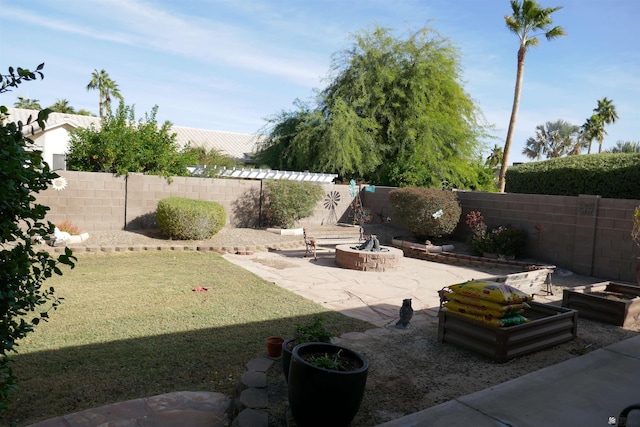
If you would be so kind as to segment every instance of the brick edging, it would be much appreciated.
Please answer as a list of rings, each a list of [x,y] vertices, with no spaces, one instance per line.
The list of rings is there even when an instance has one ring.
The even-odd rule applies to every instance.
[[[399,247],[399,249],[402,249],[405,257],[413,258],[442,263],[451,264],[476,266],[495,267],[521,267],[525,269],[538,265],[534,263],[514,260],[504,260],[470,255],[460,254],[449,252],[431,253],[422,249]]]
[[[303,240],[286,242],[260,245],[253,245],[245,246],[194,244],[172,245],[99,245],[75,246],[68,246],[75,254],[80,253],[101,253],[124,252],[135,252],[182,251],[215,252],[222,255],[228,254],[251,255],[256,252],[266,252],[272,250],[294,249],[305,245]],[[61,254],[65,252],[65,246],[61,246],[53,247],[43,244],[42,249],[50,253],[57,254]]]

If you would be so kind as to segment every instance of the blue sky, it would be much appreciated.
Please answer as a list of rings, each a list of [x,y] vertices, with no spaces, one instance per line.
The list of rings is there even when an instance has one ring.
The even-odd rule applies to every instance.
[[[12,107],[18,95],[39,100],[44,107],[64,98],[74,107],[98,113],[98,93],[85,90],[94,69],[105,69],[118,84],[127,104],[134,104],[138,118],[157,104],[159,121],[169,120],[176,125],[244,133],[256,133],[270,116],[292,108],[295,98],[306,100],[325,85],[333,54],[350,46],[349,35],[378,25],[395,30],[403,38],[409,30],[428,25],[453,42],[461,57],[465,88],[482,111],[487,121],[495,126],[495,140],[487,143],[503,146],[512,105],[518,38],[506,29],[503,16],[510,13],[509,0],[193,0],[34,0],[27,2],[0,0],[0,67],[4,73],[9,65],[31,68],[45,61],[45,81],[28,83],[2,96],[0,103]],[[555,24],[563,26],[569,35],[530,49],[527,56],[521,104],[510,161],[527,161],[521,153],[527,138],[534,135],[536,126],[559,118],[581,126],[603,96],[614,101],[620,120],[608,127],[603,149],[612,148],[617,141],[640,141],[640,53],[637,30],[640,8],[638,0],[542,0],[542,7],[564,6],[553,15]]]

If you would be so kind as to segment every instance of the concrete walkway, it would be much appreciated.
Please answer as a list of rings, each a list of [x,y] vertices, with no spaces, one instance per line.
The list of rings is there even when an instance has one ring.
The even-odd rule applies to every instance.
[[[500,267],[490,268],[483,272],[456,265],[434,263],[412,258],[402,258],[401,266],[397,271],[379,272],[366,272],[340,268],[335,265],[333,247],[339,243],[349,243],[349,240],[320,239],[318,247],[318,259],[304,258],[304,248],[270,252],[258,252],[250,256],[231,254],[224,255],[225,259],[267,280],[330,309],[373,324],[382,327],[398,320],[399,309],[403,299],[412,298],[412,306],[415,311],[413,322],[437,317],[439,306],[438,290],[446,286],[468,280],[516,272],[521,270]],[[535,298],[541,302],[554,300],[547,298]],[[357,240],[351,242],[354,246],[358,244]]]

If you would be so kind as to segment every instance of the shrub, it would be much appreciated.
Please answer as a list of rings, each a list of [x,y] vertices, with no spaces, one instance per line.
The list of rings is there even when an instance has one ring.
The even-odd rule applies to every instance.
[[[296,325],[296,329],[295,334],[296,344],[300,344],[310,342],[331,342],[332,334],[324,325],[323,319],[319,316],[314,316],[312,323],[301,325]]]
[[[473,234],[470,241],[473,252],[480,255],[485,254],[494,254],[500,257],[516,257],[522,254],[525,246],[525,235],[523,231],[512,225],[490,228],[484,223],[484,219],[481,213],[477,211],[473,211],[466,215],[466,223],[471,229]]]
[[[285,180],[269,180],[264,182],[264,206],[265,222],[267,225],[276,226],[284,228],[291,228],[295,226],[296,222],[303,218],[311,216],[317,203],[322,199],[324,193],[322,187],[317,184]]]
[[[156,216],[156,221],[161,231],[169,238],[183,240],[195,240],[208,239],[215,235],[224,225],[226,221],[226,214],[223,206],[216,202],[207,201],[176,197],[169,197],[159,201]]]
[[[4,411],[17,388],[16,378],[10,365],[12,353],[17,353],[18,342],[32,332],[39,323],[48,319],[50,311],[56,309],[62,298],[56,298],[54,287],[45,287],[44,282],[54,274],[62,274],[60,263],[73,267],[76,260],[69,248],[64,248],[64,253],[55,258],[49,253],[34,246],[34,242],[42,239],[46,240],[54,232],[54,225],[44,219],[49,208],[36,202],[35,194],[47,188],[58,175],[50,170],[49,166],[43,161],[41,152],[33,149],[33,141],[24,136],[30,134],[31,118],[25,123],[11,121],[6,106],[0,106],[0,199],[2,203],[0,210],[0,291],[0,411]],[[9,67],[9,74],[0,74],[0,93],[4,93],[25,81],[31,81],[43,76],[41,63],[33,73],[27,69]],[[44,130],[48,110],[39,111],[35,121]]]
[[[506,192],[511,193],[542,194],[554,195],[577,196],[581,194],[599,195],[605,198],[640,199],[640,188],[637,184],[640,180],[640,153],[599,153],[550,159],[545,161],[524,163],[507,169],[506,182]]]
[[[461,209],[458,203],[456,194],[450,191],[433,188],[416,187],[418,188],[403,188],[392,190],[389,194],[390,202],[400,220],[420,239],[435,238],[450,235],[457,226],[461,213]]]

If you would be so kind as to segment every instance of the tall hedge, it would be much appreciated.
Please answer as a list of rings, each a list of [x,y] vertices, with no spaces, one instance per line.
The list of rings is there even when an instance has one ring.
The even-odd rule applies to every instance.
[[[458,202],[456,192],[434,188],[415,187],[413,188],[401,188],[393,190],[389,193],[390,202],[394,209],[395,213],[404,224],[420,239],[431,239],[449,235],[455,230],[461,215],[462,210]]]
[[[160,200],[158,203],[156,215],[156,221],[161,231],[169,238],[181,240],[197,240],[208,239],[212,237],[225,225],[226,219],[226,213],[223,206],[216,202],[207,201],[176,197],[170,197]]]
[[[554,195],[577,196],[581,194],[599,195],[605,198],[632,199],[640,199],[640,153],[602,153],[598,154],[572,156],[522,164],[508,168],[506,179],[506,191],[510,193],[543,194]]]

